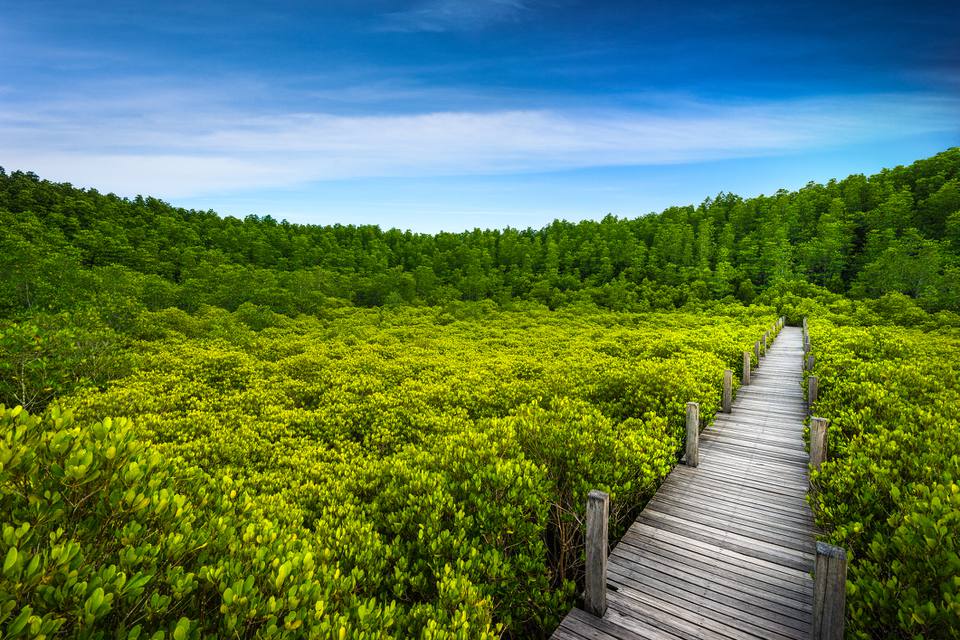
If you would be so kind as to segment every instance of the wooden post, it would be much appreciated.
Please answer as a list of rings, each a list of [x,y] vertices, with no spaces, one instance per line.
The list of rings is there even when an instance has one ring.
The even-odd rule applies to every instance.
[[[723,381],[722,402],[722,413],[731,413],[732,409],[732,379],[733,371],[728,369],[724,371]]]
[[[845,592],[847,561],[845,550],[839,547],[818,541],[816,545],[816,554],[814,580],[813,624],[811,630],[811,640],[842,640],[844,636],[845,610]]]
[[[808,415],[812,413],[813,406],[817,400],[818,396],[818,380],[817,376],[811,375],[808,379],[807,400],[808,404]]]
[[[743,351],[743,364],[742,385],[750,385],[750,366],[751,368],[750,351]]]
[[[686,465],[692,467],[697,467],[699,463],[699,429],[700,425],[699,414],[699,404],[695,402],[688,402],[686,405]]]
[[[584,601],[586,611],[602,618],[607,608],[606,595],[606,586],[608,541],[609,494],[593,489],[588,495],[586,514],[586,535],[585,544],[586,566]]]
[[[827,452],[827,432],[828,420],[818,417],[812,417],[810,421],[810,447],[809,464],[814,469],[819,469],[821,464],[826,460]]]
[[[815,356],[812,354],[808,354],[806,361],[806,369],[809,371],[813,371],[815,364]]]
[[[765,332],[762,340],[763,344],[762,346],[763,348],[763,352],[764,356],[766,356],[768,345],[768,340],[769,332]]]
[[[758,362],[758,366],[759,365],[760,357],[760,343],[761,342],[757,341],[754,346],[754,353]]]

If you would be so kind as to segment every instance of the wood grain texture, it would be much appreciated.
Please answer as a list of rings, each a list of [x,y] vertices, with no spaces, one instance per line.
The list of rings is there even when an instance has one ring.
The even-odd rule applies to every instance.
[[[828,421],[825,419],[817,417],[812,417],[810,421],[810,466],[814,469],[819,469],[820,465],[826,460],[827,454],[827,443],[826,436]]]
[[[844,549],[818,541],[816,548],[816,563],[814,573],[815,586],[814,591],[813,616],[811,632],[809,637],[813,640],[843,640],[845,623],[845,594],[847,559]]]
[[[587,612],[601,617],[607,609],[606,594],[606,584],[608,553],[608,537],[609,495],[603,492],[594,490],[588,494],[586,513],[586,530],[585,549],[586,571],[584,601]]]
[[[755,640],[769,638],[804,640],[811,637],[815,610],[832,625],[843,612],[837,607],[836,588],[816,603],[811,573],[819,560],[815,538],[817,531],[805,496],[809,487],[809,462],[802,436],[808,407],[803,378],[805,331],[799,327],[787,327],[778,319],[766,349],[762,368],[750,370],[751,351],[744,352],[744,386],[730,403],[731,413],[718,413],[713,422],[699,433],[696,466],[690,465],[691,451],[687,450],[687,465],[677,465],[607,559],[607,608],[598,618],[575,608],[563,621],[554,636],[562,640],[581,638],[706,638]],[[825,585],[839,582],[840,567],[829,563],[817,573]],[[726,409],[728,378],[732,389],[732,370],[725,374],[721,409]]]
[[[807,409],[809,414],[812,414],[813,408],[818,398],[818,377],[814,375],[810,375],[807,380]]]
[[[724,371],[724,374],[722,384],[722,413],[731,413],[732,407],[732,386],[733,374],[732,370],[728,369]]]
[[[693,467],[697,467],[699,463],[699,439],[700,427],[699,404],[694,402],[688,402],[686,405],[686,451],[685,462],[687,466]]]

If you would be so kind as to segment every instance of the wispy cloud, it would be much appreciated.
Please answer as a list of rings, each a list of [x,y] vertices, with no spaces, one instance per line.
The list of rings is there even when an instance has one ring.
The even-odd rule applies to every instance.
[[[960,99],[914,95],[871,95],[731,104],[684,99],[636,110],[558,110],[544,109],[434,112],[396,115],[343,116],[326,113],[255,113],[226,108],[193,109],[189,99],[157,101],[157,108],[138,100],[125,105],[109,98],[102,108],[95,102],[0,106],[0,165],[36,171],[44,176],[126,194],[147,193],[170,198],[233,190],[297,185],[310,182],[372,177],[417,177],[545,172],[590,167],[688,163],[728,158],[765,156],[929,133],[960,131]]]
[[[504,22],[521,20],[530,9],[528,2],[521,0],[424,0],[403,11],[386,13],[377,28],[381,31],[406,32],[440,32],[473,30],[486,28]]]

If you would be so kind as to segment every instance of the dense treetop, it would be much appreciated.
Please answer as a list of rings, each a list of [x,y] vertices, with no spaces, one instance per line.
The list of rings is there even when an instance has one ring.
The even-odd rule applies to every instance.
[[[804,281],[854,297],[878,297],[891,292],[906,294],[928,311],[960,310],[960,147],[868,177],[860,175],[748,199],[724,193],[697,206],[675,207],[633,220],[608,216],[601,221],[555,222],[539,230],[501,229],[427,235],[370,226],[305,226],[252,215],[242,220],[173,207],[154,197],[127,199],[39,179],[34,173],[0,171],[0,301],[5,315],[34,308],[60,310],[108,289],[153,309],[178,306],[190,311],[205,303],[231,310],[248,301],[286,314],[315,313],[332,305],[435,304],[455,300],[534,301],[552,308],[585,301],[622,311],[680,307],[689,302],[734,297],[746,303],[774,283]]]

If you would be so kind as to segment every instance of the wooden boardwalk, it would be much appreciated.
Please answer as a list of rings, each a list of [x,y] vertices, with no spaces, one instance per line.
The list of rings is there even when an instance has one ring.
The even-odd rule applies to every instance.
[[[677,466],[613,551],[608,559],[606,614],[601,618],[574,608],[552,636],[557,639],[627,640],[636,638],[809,639],[812,617],[815,528],[805,497],[808,486],[808,457],[801,437],[806,409],[802,388],[803,337],[801,328],[786,326],[752,375],[751,384],[740,388],[730,414],[718,413],[714,423],[700,434],[699,467]]]

